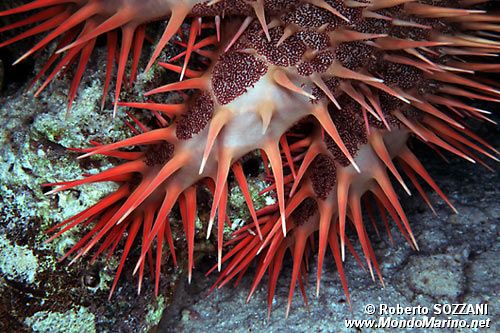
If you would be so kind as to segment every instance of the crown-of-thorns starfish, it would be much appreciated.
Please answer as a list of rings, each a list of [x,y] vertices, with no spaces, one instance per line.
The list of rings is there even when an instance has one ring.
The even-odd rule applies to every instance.
[[[6,27],[4,31],[35,23],[35,27],[0,45],[4,46],[35,34],[51,31],[19,60],[23,59],[58,39],[56,51],[36,79],[55,67],[39,91],[64,67],[76,62],[76,74],[69,93],[70,107],[98,36],[108,35],[108,69],[104,85],[104,99],[113,74],[109,70],[118,57],[114,106],[152,111],[158,123],[151,129],[132,116],[134,137],[115,143],[80,149],[83,158],[99,154],[119,158],[125,162],[109,170],[79,180],[48,184],[55,187],[49,195],[87,183],[110,181],[120,183],[120,188],[92,207],[54,227],[51,240],[78,225],[91,225],[90,232],[63,257],[75,260],[94,250],[94,258],[107,250],[110,256],[122,242],[124,249],[111,293],[113,293],[131,248],[140,240],[139,290],[147,261],[158,286],[164,241],[168,246],[175,266],[176,260],[169,215],[178,203],[188,249],[188,280],[193,272],[197,187],[206,186],[214,196],[208,224],[208,237],[217,218],[218,261],[212,270],[221,271],[214,288],[243,276],[255,261],[257,266],[249,298],[268,271],[269,275],[269,312],[284,257],[288,248],[294,260],[287,312],[287,316],[297,281],[305,299],[302,279],[309,266],[308,254],[318,250],[317,291],[319,294],[323,263],[330,246],[348,299],[347,283],[342,266],[346,248],[361,262],[345,232],[351,224],[359,240],[366,265],[372,277],[381,275],[362,217],[362,204],[378,234],[373,207],[377,207],[390,239],[389,215],[414,250],[419,248],[388,174],[392,175],[408,194],[407,178],[429,206],[434,209],[417,177],[423,179],[453,210],[457,211],[406,144],[410,137],[418,139],[434,151],[444,150],[490,168],[479,156],[498,161],[498,151],[469,130],[465,120],[469,118],[492,122],[487,111],[470,104],[468,100],[499,102],[498,83],[481,76],[481,72],[498,72],[500,16],[491,12],[488,1],[345,0],[245,1],[82,1],[40,0],[0,13],[1,17],[39,9],[31,16]],[[180,74],[181,80],[147,92],[144,96],[187,91],[183,104],[118,101],[130,52],[133,48],[130,83],[135,80],[148,22],[168,18],[168,24],[145,70],[151,67],[177,31],[186,50],[159,66]],[[259,151],[271,185],[265,191],[274,193],[278,203],[255,210],[240,159],[251,152]],[[226,223],[230,170],[245,196],[252,222],[234,233],[228,252],[223,257],[223,230]],[[189,68],[193,54],[208,66],[204,71]],[[121,29],[121,50],[117,52],[117,29]],[[188,18],[188,36],[179,28]],[[140,147],[132,151],[125,147]]]

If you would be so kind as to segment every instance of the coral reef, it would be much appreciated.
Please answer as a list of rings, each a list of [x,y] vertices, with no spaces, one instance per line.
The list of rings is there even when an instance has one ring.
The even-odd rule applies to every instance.
[[[491,122],[489,112],[466,100],[497,102],[500,94],[497,83],[481,73],[499,72],[499,65],[488,60],[499,53],[498,16],[492,13],[489,1],[341,1],[140,1],[57,1],[39,0],[0,13],[0,17],[38,10],[33,15],[5,27],[6,31],[37,22],[31,29],[4,42],[1,46],[50,30],[47,35],[19,59],[16,63],[59,40],[35,80],[52,70],[35,94],[39,97],[59,72],[75,66],[66,106],[87,109],[87,114],[77,121],[102,124],[90,110],[95,104],[97,84],[86,90],[90,102],[73,103],[85,69],[101,35],[108,35],[101,109],[105,108],[115,57],[118,65],[112,115],[116,116],[124,108],[148,110],[153,117],[131,115],[127,125],[134,135],[113,143],[91,140],[92,148],[73,149],[82,154],[78,161],[94,161],[96,155],[107,156],[114,166],[103,171],[86,173],[80,180],[44,183],[48,195],[57,194],[58,201],[81,185],[112,182],[119,185],[97,203],[49,228],[49,244],[66,235],[81,231],[81,236],[61,258],[73,264],[84,256],[113,258],[117,251],[120,257],[110,291],[111,298],[125,269],[137,273],[139,294],[148,273],[155,280],[154,293],[159,294],[163,263],[168,259],[177,267],[176,243],[182,234],[187,244],[187,277],[191,280],[199,234],[209,238],[216,229],[217,262],[208,272],[220,272],[211,290],[242,279],[251,266],[255,268],[248,301],[268,272],[268,317],[285,257],[289,250],[293,261],[286,313],[288,317],[296,285],[307,303],[304,283],[311,253],[317,253],[316,296],[320,293],[323,264],[328,248],[332,252],[347,302],[351,301],[343,266],[347,252],[384,284],[362,211],[378,234],[377,215],[392,240],[389,216],[413,249],[420,249],[391,180],[392,175],[407,194],[417,191],[434,212],[434,208],[417,177],[423,179],[455,212],[455,208],[410,149],[414,137],[441,155],[440,149],[491,169],[482,158],[498,161],[496,149],[471,131],[467,118]],[[167,62],[159,62],[153,74],[141,77],[154,83],[136,86],[140,94],[123,103],[122,87],[136,81],[141,52],[148,37],[146,23],[168,17],[168,22],[145,70],[149,71],[175,33],[182,51]],[[229,236],[232,197],[237,202],[234,184],[240,186],[249,221]],[[258,158],[264,175],[262,181],[248,181],[248,162]],[[37,123],[52,141],[66,132],[37,117]],[[180,74],[180,81],[163,85],[159,67]],[[255,184],[272,199],[262,199],[259,207],[255,203]],[[138,251],[135,266],[126,258]],[[207,193],[212,193],[213,201],[208,206]],[[133,49],[130,69],[126,64]],[[118,29],[122,37],[118,52]]]

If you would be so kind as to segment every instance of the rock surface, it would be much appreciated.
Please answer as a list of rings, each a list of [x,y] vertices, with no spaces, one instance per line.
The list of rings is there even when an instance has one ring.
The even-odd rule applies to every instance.
[[[2,127],[0,136],[0,332],[20,332],[24,331],[47,332],[147,332],[158,323],[168,302],[171,282],[175,281],[177,274],[164,274],[170,278],[162,280],[162,295],[155,299],[149,277],[145,282],[141,297],[137,297],[137,281],[132,276],[133,267],[127,266],[113,298],[109,301],[108,296],[117,265],[117,259],[106,260],[100,259],[88,267],[89,257],[68,267],[69,260],[57,262],[82,236],[84,229],[71,231],[49,243],[44,243],[49,228],[90,206],[110,191],[115,185],[105,183],[69,191],[48,197],[44,193],[43,183],[80,178],[83,173],[94,173],[113,164],[103,159],[76,160],[77,155],[65,148],[89,146],[88,140],[96,140],[105,143],[118,140],[130,135],[124,123],[124,113],[113,119],[111,103],[101,112],[100,104],[104,70],[97,65],[106,61],[102,52],[93,59],[70,114],[66,114],[66,93],[71,81],[70,73],[56,79],[38,98],[34,98],[33,91],[28,89],[28,84],[48,56],[43,53],[36,61],[21,68],[5,67],[0,76],[5,89],[0,92],[0,120]],[[3,63],[10,63],[13,56],[2,52]]]

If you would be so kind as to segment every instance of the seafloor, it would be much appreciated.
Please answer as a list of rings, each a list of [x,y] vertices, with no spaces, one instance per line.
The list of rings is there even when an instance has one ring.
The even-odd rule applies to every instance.
[[[385,289],[348,256],[345,264],[352,301],[352,310],[348,305],[331,258],[326,261],[319,299],[314,297],[315,281],[315,258],[310,259],[311,265],[306,288],[309,304],[305,306],[297,289],[289,319],[284,319],[291,263],[286,264],[279,281],[271,317],[267,319],[267,288],[265,280],[247,305],[245,301],[252,275],[245,277],[237,288],[226,287],[207,296],[206,293],[216,276],[204,277],[204,272],[216,262],[211,255],[212,243],[201,243],[193,284],[188,285],[182,269],[164,268],[160,296],[155,299],[151,280],[147,277],[140,297],[136,293],[136,281],[128,266],[113,298],[108,302],[108,295],[117,263],[117,259],[99,260],[89,267],[87,258],[72,265],[57,260],[81,237],[83,230],[77,230],[45,245],[47,229],[90,205],[110,190],[113,185],[103,184],[88,186],[49,197],[45,196],[42,183],[76,178],[109,166],[109,162],[100,158],[77,162],[75,153],[68,152],[65,148],[87,146],[90,139],[108,142],[125,137],[128,132],[124,123],[125,113],[112,120],[110,104],[101,112],[100,101],[103,73],[98,64],[103,63],[103,53],[92,59],[90,74],[85,77],[71,113],[66,115],[66,95],[71,77],[69,73],[58,79],[37,99],[27,85],[47,56],[42,54],[37,60],[15,70],[2,64],[12,62],[12,54],[4,52],[0,62],[0,115],[1,119],[0,152],[0,332],[34,331],[39,332],[224,332],[337,332],[346,330],[343,319],[375,319],[379,317],[363,314],[366,304],[397,306],[431,306],[436,303],[454,303],[489,304],[488,316],[476,317],[467,316],[460,319],[491,319],[490,332],[498,331],[498,318],[500,306],[499,244],[500,196],[498,163],[490,163],[492,172],[480,165],[473,165],[448,155],[449,163],[416,143],[415,149],[431,174],[459,211],[457,216],[434,193],[430,197],[436,211],[435,216],[416,193],[411,197],[400,194],[420,247],[420,252],[412,251],[396,229],[392,228],[393,246],[382,228],[379,236],[371,229],[373,245],[384,277]],[[500,142],[498,126],[473,124],[477,131],[498,149]],[[135,96],[152,78],[141,77],[138,87],[128,90],[128,96]],[[232,197],[236,203],[240,197],[235,193]],[[232,207],[233,215],[238,213],[238,207]]]

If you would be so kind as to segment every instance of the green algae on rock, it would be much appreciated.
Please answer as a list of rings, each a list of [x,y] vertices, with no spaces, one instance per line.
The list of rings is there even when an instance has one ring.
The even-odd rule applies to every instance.
[[[96,333],[95,320],[95,315],[90,312],[84,307],[80,307],[77,309],[71,309],[63,313],[57,312],[42,311],[36,313],[32,316],[25,319],[25,323],[33,332],[46,333],[60,332],[71,333]]]
[[[36,280],[36,275],[38,268],[38,262],[37,258],[27,246],[19,246],[10,242],[5,236],[0,234],[0,270],[3,276],[9,279],[17,280],[24,283],[33,284]]]

